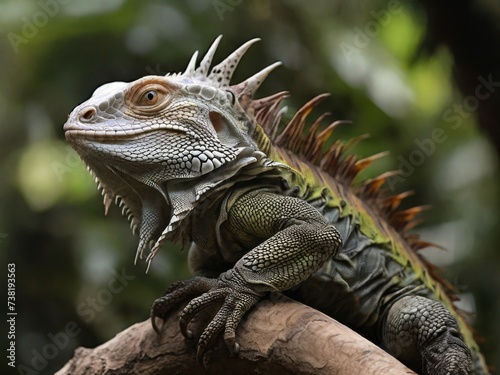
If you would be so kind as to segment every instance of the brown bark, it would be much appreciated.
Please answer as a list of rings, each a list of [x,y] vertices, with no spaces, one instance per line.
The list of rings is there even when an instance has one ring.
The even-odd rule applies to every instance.
[[[294,374],[312,374],[316,375],[329,374],[347,375],[356,374],[416,374],[376,346],[348,328],[327,316],[309,307],[278,294],[260,302],[247,316],[240,325],[237,332],[241,350],[237,357],[229,358],[227,349],[219,343],[220,350],[213,351],[207,371],[195,360],[196,340],[186,340],[179,331],[178,316],[182,306],[164,322],[162,334],[158,336],[152,329],[149,321],[138,323],[126,329],[109,341],[94,349],[78,348],[73,357],[56,375],[73,374],[129,374],[133,373],[148,374],[232,374],[277,373],[281,375]]]

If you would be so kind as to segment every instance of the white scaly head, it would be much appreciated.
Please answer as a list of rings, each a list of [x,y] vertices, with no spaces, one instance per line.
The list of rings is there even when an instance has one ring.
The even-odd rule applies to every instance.
[[[248,132],[252,124],[253,110],[264,101],[253,99],[254,94],[270,72],[281,63],[272,64],[239,84],[231,86],[230,81],[241,59],[247,51],[259,39],[253,39],[245,43],[221,62],[211,68],[212,61],[222,36],[218,36],[197,67],[198,52],[194,53],[183,73],[171,74],[164,76],[147,76],[130,83],[116,82],[104,85],[97,89],[92,97],[73,110],[64,126],[66,138],[77,151],[95,177],[104,197],[104,203],[106,212],[113,200],[122,207],[129,220],[134,231],[139,230],[139,244],[136,257],[141,257],[146,247],[151,247],[148,263],[152,260],[162,243],[189,213],[203,194],[238,173],[239,169],[263,157]]]

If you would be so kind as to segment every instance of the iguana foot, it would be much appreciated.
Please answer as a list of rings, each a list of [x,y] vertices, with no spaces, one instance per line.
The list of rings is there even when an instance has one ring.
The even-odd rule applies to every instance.
[[[155,300],[153,303],[150,314],[151,321],[153,328],[158,335],[161,331],[161,326],[158,326],[158,322],[157,318],[164,320],[168,316],[171,311],[177,307],[179,303],[191,297],[197,296],[208,291],[216,285],[216,280],[202,277],[196,277],[192,279],[184,281],[178,281],[172,284],[165,292],[163,296]]]
[[[406,296],[393,303],[388,312],[383,329],[383,338],[384,344],[390,353],[401,360],[412,368],[427,375],[469,375],[474,373],[471,354],[460,333],[457,322],[441,302],[436,301],[420,296]]]
[[[181,301],[196,295],[202,294],[191,300],[182,311],[179,321],[181,333],[188,339],[194,338],[194,333],[189,328],[190,324],[199,313],[215,305],[221,307],[200,335],[197,347],[197,360],[206,364],[206,354],[209,349],[214,346],[217,339],[223,331],[224,340],[232,356],[236,355],[240,348],[236,340],[236,329],[240,321],[246,312],[261,298],[264,293],[258,293],[240,283],[232,270],[222,274],[217,280],[203,277],[195,277],[191,280],[174,283],[167,291],[164,296],[157,299],[153,304],[151,311],[151,318],[153,327],[158,334],[160,330],[157,324],[157,318],[164,319]]]
[[[471,375],[476,373],[473,369],[467,346],[458,335],[458,332],[454,332],[446,331],[433,342],[428,344],[423,351],[422,355],[423,359],[423,366],[422,373],[432,375],[439,375],[443,374],[450,375]]]

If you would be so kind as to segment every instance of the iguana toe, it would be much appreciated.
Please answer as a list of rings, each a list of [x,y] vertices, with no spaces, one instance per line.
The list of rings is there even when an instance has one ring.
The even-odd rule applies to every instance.
[[[190,280],[175,282],[168,288],[164,295],[153,302],[150,315],[152,327],[158,334],[161,330],[161,328],[158,324],[158,318],[162,320],[166,319],[170,312],[177,307],[179,303],[195,296],[197,296],[211,289],[215,285],[216,280],[200,277],[196,277]],[[182,333],[188,338],[193,335],[188,332],[186,325]],[[181,331],[183,326],[181,322]]]
[[[207,362],[206,352],[215,346],[217,340],[223,335],[225,343],[231,355],[235,356],[239,352],[240,346],[236,341],[236,329],[242,318],[249,309],[260,299],[262,295],[231,281],[231,279],[211,279],[196,277],[185,284],[169,296],[163,297],[157,300],[153,309],[155,313],[162,312],[162,298],[170,298],[168,303],[179,298],[178,294],[181,288],[184,293],[205,290],[210,286],[212,287],[200,296],[193,298],[182,311],[179,320],[180,329],[185,338],[194,338],[194,333],[189,329],[190,325],[201,312],[213,312],[209,309],[217,308],[216,312],[203,330],[198,340],[197,359],[203,363]],[[176,298],[170,297],[176,293]]]

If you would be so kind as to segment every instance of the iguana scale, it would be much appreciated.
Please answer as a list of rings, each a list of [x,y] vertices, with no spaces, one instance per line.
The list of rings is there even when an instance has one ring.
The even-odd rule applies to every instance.
[[[304,132],[306,120],[312,110],[326,95],[316,97],[301,107],[282,131],[278,131],[285,109],[281,104],[287,93],[283,92],[255,100],[254,94],[270,72],[281,63],[275,63],[237,85],[230,85],[231,77],[241,58],[256,39],[246,43],[210,70],[220,36],[210,48],[197,67],[197,51],[183,73],[144,77],[131,83],[117,82],[106,84],[96,90],[91,98],[74,109],[64,127],[66,138],[85,162],[103,193],[106,213],[114,199],[121,206],[139,240],[136,259],[149,247],[149,264],[165,240],[189,245],[189,265],[195,278],[173,284],[152,306],[152,324],[158,331],[157,320],[165,317],[174,305],[186,298],[192,298],[180,316],[180,329],[187,338],[193,336],[188,324],[198,313],[214,304],[221,303],[221,307],[199,338],[197,356],[201,359],[221,333],[231,353],[237,353],[236,327],[243,316],[257,301],[270,292],[280,291],[329,315],[354,329],[379,345],[413,369],[426,374],[487,374],[488,370],[469,326],[455,307],[452,289],[416,251],[430,245],[409,232],[421,207],[399,210],[400,202],[409,194],[388,195],[381,185],[393,174],[389,172],[359,184],[353,183],[354,177],[384,153],[361,159],[344,151],[360,137],[345,143],[337,140],[325,151],[325,144],[340,123],[336,121],[321,130],[322,115]]]

